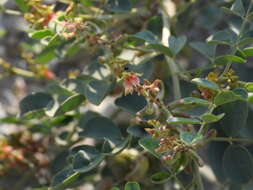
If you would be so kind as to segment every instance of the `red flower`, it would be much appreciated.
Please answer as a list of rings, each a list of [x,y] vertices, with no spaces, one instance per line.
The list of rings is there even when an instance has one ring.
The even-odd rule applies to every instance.
[[[135,89],[139,84],[140,86],[140,80],[138,76],[134,74],[133,74],[126,76],[124,79],[125,95],[130,94],[128,93],[132,94]]]
[[[56,78],[55,74],[51,71],[47,69],[44,71],[44,77],[47,79],[52,80]]]
[[[45,25],[43,26],[48,26],[49,22],[55,18],[56,16],[56,14],[55,13],[51,13],[47,15],[45,19],[43,24]]]

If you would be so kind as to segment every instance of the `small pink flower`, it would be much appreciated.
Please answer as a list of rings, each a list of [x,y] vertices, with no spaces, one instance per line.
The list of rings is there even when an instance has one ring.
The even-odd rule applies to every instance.
[[[63,22],[63,26],[69,31],[67,32],[76,32],[77,28],[77,24],[73,22],[74,23],[68,22]]]
[[[135,89],[139,84],[140,86],[140,80],[138,76],[134,74],[133,74],[126,76],[124,79],[125,95],[130,94],[128,93],[132,94]]]

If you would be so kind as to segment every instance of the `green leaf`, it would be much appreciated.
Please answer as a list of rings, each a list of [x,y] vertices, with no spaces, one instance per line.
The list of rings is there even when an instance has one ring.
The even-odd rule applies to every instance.
[[[110,155],[110,156],[118,154],[120,152],[125,149],[128,145],[131,138],[130,135],[129,137],[124,139],[125,140],[118,140],[114,142],[110,140],[105,140],[102,148],[102,153],[105,155]]]
[[[113,187],[113,188],[110,189],[112,190],[121,190],[117,187]]]
[[[247,58],[248,57],[252,57],[253,55],[253,47],[250,47],[243,49],[243,51]]]
[[[57,57],[56,56],[55,49],[53,48],[47,48],[43,50],[40,54],[35,57],[35,62],[39,64],[46,64],[53,59]]]
[[[181,141],[185,143],[186,145],[190,146],[194,144],[194,143],[200,139],[202,139],[202,136],[198,136],[195,134],[191,132],[183,131],[181,132],[180,133],[180,137]]]
[[[83,6],[88,7],[92,6],[93,4],[92,0],[80,0],[80,2],[81,2]]]
[[[226,149],[229,145],[229,143],[225,142],[220,142],[210,141],[212,142],[208,143],[207,153],[207,157],[209,161],[210,166],[216,177],[221,183],[224,183],[226,179],[226,177],[224,174],[222,161],[224,153]],[[215,126],[218,128],[221,126]]]
[[[210,3],[212,4],[202,4],[204,5],[200,7],[198,11],[198,16],[194,19],[194,23],[198,26],[205,29],[209,31],[212,31],[215,27],[216,26],[220,23],[223,18],[223,14],[221,10],[220,9],[217,4]]]
[[[211,44],[210,44],[202,42],[192,42],[191,41],[190,46],[196,50],[204,56],[211,58],[215,56],[216,46],[217,45]]]
[[[38,188],[33,188],[30,190],[48,190],[50,188],[46,187],[42,187]]]
[[[178,101],[181,103],[186,105],[190,104],[191,105],[195,105],[208,106],[212,103],[208,101],[203,99],[192,97],[187,97],[185,98],[184,98]]]
[[[231,33],[232,32],[230,32],[226,30],[222,31],[220,31],[216,33],[215,33],[209,37],[207,38],[207,42],[211,44],[220,44],[232,46],[232,45],[234,41],[233,37]]]
[[[224,117],[225,114],[223,113],[224,114],[215,115],[210,113],[206,113],[208,114],[205,114],[201,116],[201,120],[205,122],[206,123],[212,123],[216,122],[220,120]]]
[[[151,179],[152,183],[157,184],[162,184],[166,182],[171,178],[171,174],[170,174],[166,172],[158,172],[156,173],[151,176]]]
[[[151,60],[145,60],[144,58],[144,60],[140,62],[137,64],[128,64],[127,67],[128,67],[130,72],[132,71],[137,73],[141,73],[141,76],[139,77],[141,82],[145,79],[149,79],[151,78],[153,73],[154,73],[155,67]]]
[[[162,16],[160,15],[155,15],[151,17],[150,17],[148,21],[147,28],[150,31],[157,35],[159,35],[162,30],[163,25],[162,22]]]
[[[140,185],[136,182],[128,182],[125,186],[124,190],[141,190],[141,189]]]
[[[253,92],[253,82],[249,82],[245,84],[245,87],[248,92]]]
[[[55,114],[55,116],[57,116],[73,110],[77,108],[84,102],[85,98],[83,95],[79,94],[74,94],[76,95],[71,96],[64,101],[57,110]]]
[[[246,120],[246,125],[245,127],[241,129],[240,133],[240,137],[251,139],[253,138],[253,126],[252,128],[253,124],[253,112],[251,108],[249,106],[247,121]]]
[[[221,7],[221,10],[225,13],[234,15],[239,16],[241,16],[239,14],[233,11],[229,8],[225,7]]]
[[[176,156],[177,160],[176,158],[172,166],[171,167],[171,171],[170,171],[174,176],[178,174],[184,170],[188,165],[191,160],[188,155],[189,154],[178,154],[181,156],[179,157],[178,158],[176,154]],[[199,136],[194,139],[193,144],[204,137],[200,136]]]
[[[49,84],[49,86],[47,88],[47,92],[49,92],[51,94],[55,95],[64,96],[68,97],[74,95],[75,93],[69,90],[60,84],[52,83],[54,84]]]
[[[172,117],[168,119],[167,122],[169,124],[201,124],[201,121],[197,119],[188,118],[176,117]]]
[[[148,134],[142,126],[138,125],[133,125],[135,126],[128,127],[127,130],[128,133],[135,137],[143,137],[148,136]]]
[[[45,124],[45,125],[40,124],[36,124],[32,126],[29,128],[29,132],[30,131],[33,133],[40,133],[48,135],[50,135],[51,131],[52,133],[51,128],[51,126],[49,126]]]
[[[85,87],[85,91],[84,93],[87,99],[92,103],[96,105],[99,105],[103,100],[109,92],[110,88],[110,84],[108,82],[100,80],[93,80],[87,83]]]
[[[78,78],[79,79],[68,79],[63,82],[62,86],[68,90],[69,91],[85,95],[85,87],[88,81],[93,80],[93,77],[91,80],[90,78],[86,79],[83,80]]]
[[[138,95],[134,93],[135,94],[129,94],[116,99],[115,104],[123,109],[128,112],[135,114],[144,108],[147,104],[147,103],[146,99],[142,96],[138,96]]]
[[[240,97],[234,93],[235,92],[228,90],[224,90],[226,91],[223,91],[216,95],[214,99],[214,103],[216,106],[220,106],[220,105],[235,101],[239,99],[240,99]]]
[[[164,54],[170,57],[173,57],[173,53],[171,49],[161,44],[156,43],[152,43],[148,45],[148,47]]]
[[[245,88],[235,88],[237,89],[233,89],[233,91],[238,97],[238,99],[242,100],[247,101],[248,95],[248,93]]]
[[[48,47],[52,47],[58,45],[62,40],[59,35],[58,33],[56,34],[50,38],[50,39],[47,44]]]
[[[253,12],[251,12],[248,14],[248,18],[249,20],[253,19]]]
[[[93,169],[99,165],[103,160],[105,157],[105,156],[98,152],[95,148],[91,146],[85,145],[86,146],[82,146],[81,150],[80,150],[74,155],[73,160],[73,167],[74,171],[82,173],[87,172]]]
[[[28,113],[28,112],[35,111],[40,111],[45,108],[51,103],[53,102],[53,99],[51,95],[46,93],[39,92],[37,93],[36,93],[29,95],[22,99],[19,105],[20,111],[21,116]]]
[[[41,39],[48,36],[53,36],[54,34],[51,30],[47,29],[43,29],[43,30],[36,31],[32,33],[29,34],[30,37],[34,39]]]
[[[37,118],[41,118],[45,116],[45,109],[40,109],[36,110],[33,110],[28,112],[23,115],[22,116],[23,119],[27,119],[28,120]]]
[[[106,3],[107,8],[111,11],[117,12],[121,12],[130,11],[131,9],[131,2],[128,0],[108,0],[107,5]]]
[[[248,101],[249,104],[253,104],[253,96],[251,96],[253,95],[249,96],[247,101]]]
[[[66,56],[72,57],[75,56],[79,51],[80,53],[81,48],[80,44],[73,44],[69,47],[68,48],[66,52]]]
[[[0,119],[0,123],[16,124],[22,124],[26,122],[22,122],[24,121],[18,119],[17,117],[13,116],[7,116],[9,117],[5,117]]]
[[[98,113],[90,111],[89,111],[85,112],[85,113],[81,115],[79,122],[79,127],[84,130],[85,129],[88,122],[88,121],[92,119],[100,116]]]
[[[160,158],[160,156],[156,151],[156,150],[159,146],[159,140],[147,137],[143,138],[139,140],[139,145],[147,151],[157,158]]]
[[[102,117],[96,116],[98,117],[93,117],[93,118],[88,120],[85,126],[81,126],[81,128],[84,130],[79,133],[80,136],[93,138],[102,140],[107,139],[108,139],[114,142],[115,141],[121,140],[122,135],[118,127],[110,120],[104,117]]]
[[[219,91],[219,86],[215,83],[205,79],[201,78],[195,78],[191,80],[191,82],[201,87],[217,91]]]
[[[224,65],[230,62],[233,63],[246,63],[246,60],[238,56],[232,55],[223,55],[225,56],[220,56],[216,57],[215,61],[213,62],[217,65]]]
[[[175,56],[182,50],[185,45],[187,41],[187,40],[186,36],[182,36],[174,37],[176,36],[171,36],[169,39],[169,47],[172,52],[174,55]]]
[[[237,48],[235,54],[237,56],[242,58],[246,60],[247,55],[246,57],[246,55],[241,49]]]
[[[0,29],[0,38],[4,37],[6,33],[6,30],[2,29]]]
[[[67,187],[67,186],[71,184],[77,179],[80,174],[76,172],[74,172],[74,170],[72,168],[68,167],[64,169],[59,172],[53,177],[51,185],[51,186],[55,187],[53,188],[57,190],[59,189],[63,189]]]
[[[157,42],[157,38],[152,32],[148,31],[142,31],[144,32],[139,32],[134,35],[130,36],[136,39],[141,40],[143,42],[152,43],[150,44],[154,43],[152,44],[157,44],[158,40]]]
[[[231,146],[227,148],[224,154],[223,161],[223,166],[225,175],[232,181],[237,183],[240,184],[245,184],[249,182],[253,177],[253,161],[252,157],[246,148],[242,146],[238,145],[231,145]]]
[[[215,109],[214,112],[215,114],[219,114],[224,113],[225,115],[219,122],[220,125],[224,131],[226,135],[231,136],[238,136],[240,132],[240,130],[244,128],[246,125],[248,113],[248,105],[246,101],[238,100],[236,101],[224,104]]]
[[[22,11],[23,12],[28,12],[29,8],[26,1],[24,0],[15,0],[15,1],[18,6]]]
[[[250,30],[246,32],[239,38],[238,42],[238,46],[242,46],[246,44],[251,44],[253,41],[253,30]]]
[[[243,4],[241,0],[235,0],[231,8],[231,10],[233,13],[242,17],[244,17],[245,13],[245,9]]]

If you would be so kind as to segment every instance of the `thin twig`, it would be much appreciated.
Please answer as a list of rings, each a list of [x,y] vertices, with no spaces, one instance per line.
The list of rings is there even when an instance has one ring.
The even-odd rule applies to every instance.
[[[214,137],[209,139],[210,141],[225,142],[238,142],[249,143],[253,143],[253,140],[249,139],[231,138],[233,137]]]
[[[171,73],[173,86],[174,97],[175,99],[179,99],[181,98],[180,83],[178,75],[178,69],[173,59],[167,56],[165,56],[167,62]],[[162,8],[162,16],[163,22],[162,39],[162,44],[167,47],[169,46],[169,38],[171,34],[170,31],[170,22],[169,24],[170,18],[166,11],[164,5]],[[165,0],[161,3],[166,3],[166,0]]]

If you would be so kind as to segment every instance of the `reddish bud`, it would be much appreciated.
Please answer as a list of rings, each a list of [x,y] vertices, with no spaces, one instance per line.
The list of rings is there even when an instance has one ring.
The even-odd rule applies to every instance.
[[[132,74],[130,75],[125,77],[124,82],[125,91],[125,95],[130,94],[128,93],[132,94],[134,90],[134,88],[138,86],[140,84],[140,80],[138,76],[134,74]]]
[[[43,24],[44,26],[48,26],[49,22],[55,18],[56,14],[55,13],[52,13],[48,14],[44,20]]]
[[[52,80],[56,78],[55,74],[51,71],[47,69],[44,71],[44,77],[47,79]]]

